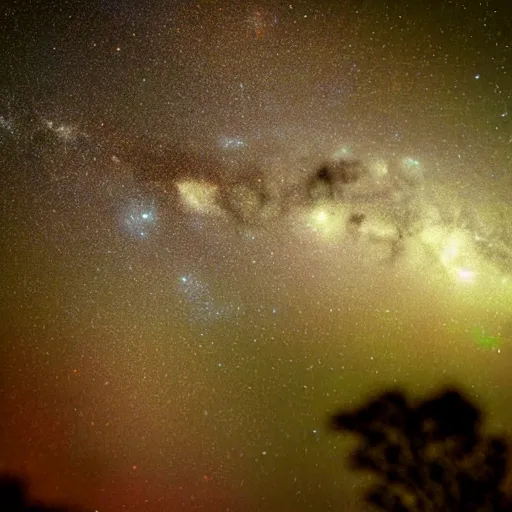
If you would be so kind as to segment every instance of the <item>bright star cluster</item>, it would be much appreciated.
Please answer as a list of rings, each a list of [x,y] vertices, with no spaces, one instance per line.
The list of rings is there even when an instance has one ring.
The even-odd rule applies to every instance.
[[[144,239],[151,235],[156,228],[157,220],[157,208],[154,200],[149,200],[141,198],[137,198],[130,201],[123,211],[121,221],[123,230],[128,234],[137,238]]]
[[[198,322],[203,325],[223,319],[228,318],[239,313],[241,308],[231,303],[227,303],[220,298],[215,297],[208,284],[194,275],[190,274],[179,277],[180,290],[186,299],[190,307],[190,315],[193,323]]]

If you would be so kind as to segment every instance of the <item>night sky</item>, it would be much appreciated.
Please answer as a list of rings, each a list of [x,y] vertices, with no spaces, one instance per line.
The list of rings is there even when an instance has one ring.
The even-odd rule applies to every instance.
[[[451,1],[172,1],[101,0],[36,2],[9,1],[0,7],[0,342],[0,469],[29,477],[35,497],[100,512],[365,510],[359,498],[366,481],[344,467],[347,443],[326,430],[327,415],[341,406],[357,405],[374,392],[401,385],[415,396],[454,383],[484,407],[490,430],[512,430],[512,18],[507,2]]]

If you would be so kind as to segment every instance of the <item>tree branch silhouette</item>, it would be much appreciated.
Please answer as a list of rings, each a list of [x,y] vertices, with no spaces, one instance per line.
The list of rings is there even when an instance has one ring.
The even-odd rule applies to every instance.
[[[355,410],[341,411],[331,416],[330,423],[331,430],[348,432],[358,435],[360,443],[349,457],[350,466],[354,469],[368,471],[377,477],[377,482],[367,492],[366,501],[381,510],[398,512],[471,511],[485,512],[512,510],[509,502],[501,489],[507,472],[507,441],[500,437],[485,436],[482,432],[481,412],[457,390],[449,389],[416,405],[411,404],[403,391],[395,390],[384,393]]]

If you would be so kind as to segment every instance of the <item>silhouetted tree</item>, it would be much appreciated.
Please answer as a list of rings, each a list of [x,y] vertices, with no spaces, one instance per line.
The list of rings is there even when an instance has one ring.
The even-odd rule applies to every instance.
[[[27,490],[26,484],[19,478],[5,474],[0,474],[0,512],[72,512],[67,508],[56,507],[30,501]]]
[[[370,471],[379,479],[367,492],[366,501],[382,510],[399,512],[416,511],[484,512],[512,510],[501,489],[506,474],[507,444],[503,438],[484,436],[481,432],[481,412],[457,391],[448,390],[415,406],[410,404],[403,392],[399,391],[386,392],[356,410],[339,412],[331,417],[331,428],[337,431],[347,431],[359,435],[361,442],[350,456],[351,465],[354,469]]]

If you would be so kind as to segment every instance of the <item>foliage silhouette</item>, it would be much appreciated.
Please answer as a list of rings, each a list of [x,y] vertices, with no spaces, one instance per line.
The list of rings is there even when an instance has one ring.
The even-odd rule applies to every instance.
[[[33,502],[29,499],[27,485],[20,479],[8,474],[0,474],[0,510],[3,512],[71,512],[70,508],[57,507],[44,504],[37,502]]]
[[[481,412],[456,390],[449,389],[416,405],[412,405],[401,390],[386,392],[355,410],[338,412],[331,417],[331,430],[351,432],[358,435],[361,442],[349,457],[350,464],[354,469],[368,471],[377,477],[377,481],[367,492],[366,501],[379,509],[393,512],[424,511],[472,511],[479,512],[512,510],[511,503],[501,490],[507,469],[507,441],[498,437],[484,436],[481,432]]]

